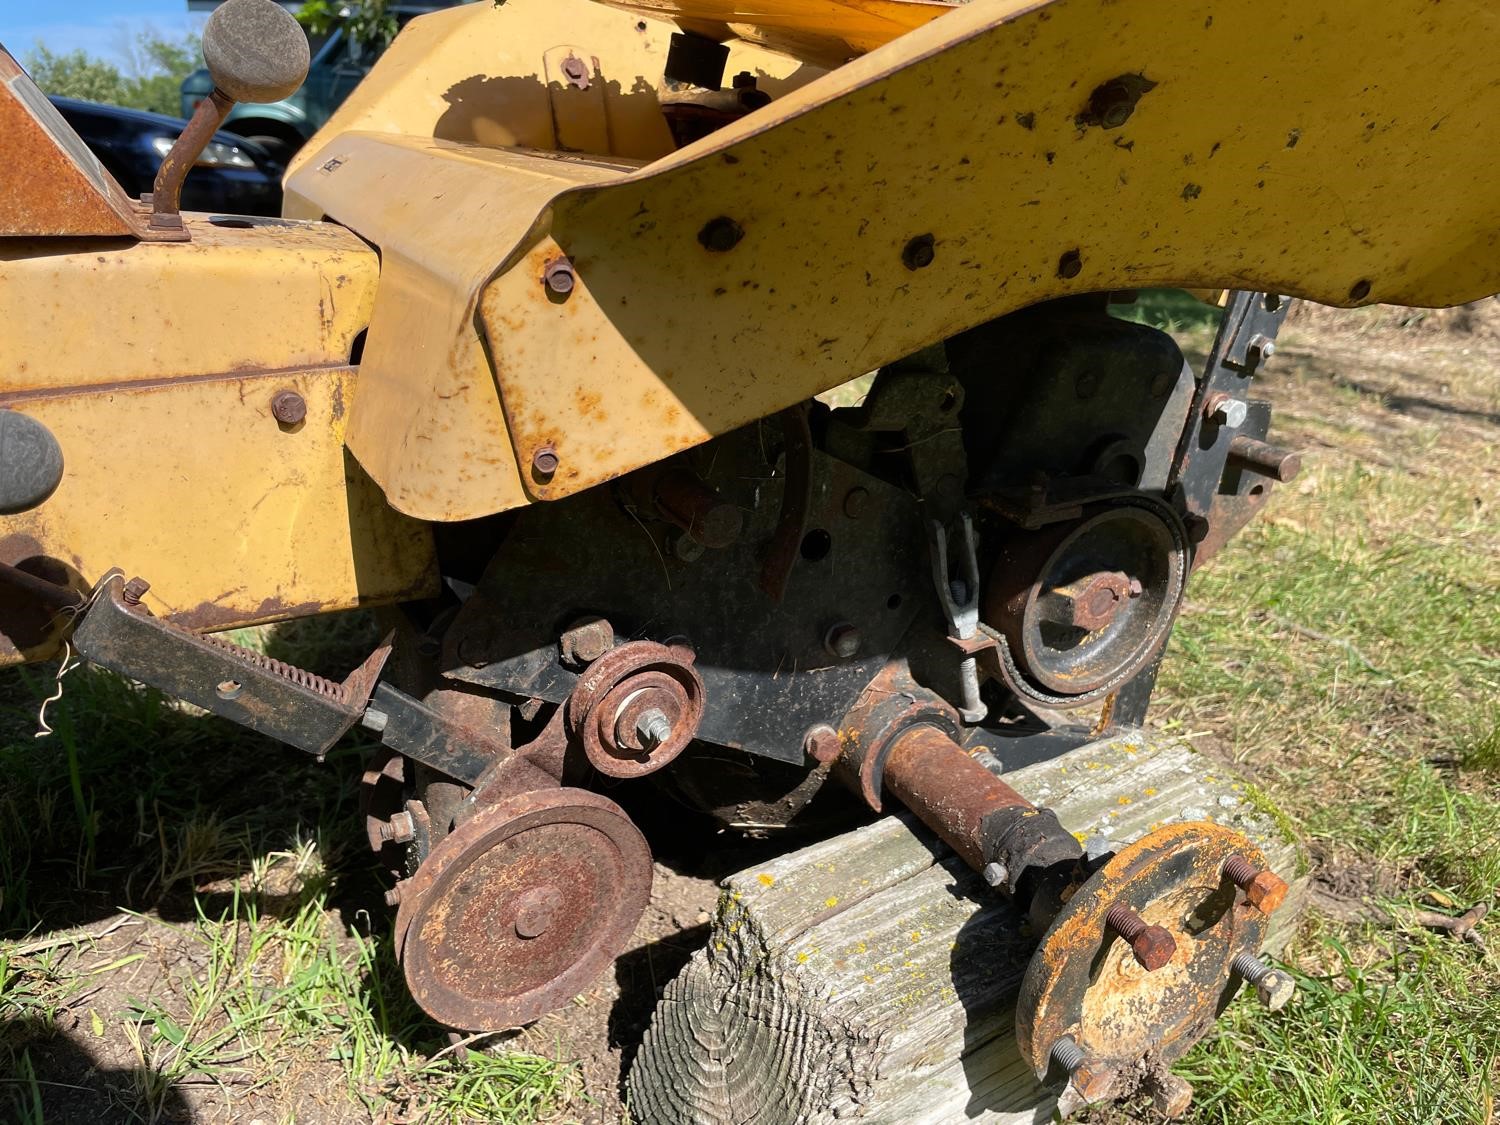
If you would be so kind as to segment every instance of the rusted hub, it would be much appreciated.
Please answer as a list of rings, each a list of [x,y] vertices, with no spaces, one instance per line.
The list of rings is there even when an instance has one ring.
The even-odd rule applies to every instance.
[[[672,648],[649,641],[633,641],[619,646],[599,657],[580,678],[567,704],[569,725],[579,738],[591,763],[601,772],[614,777],[639,777],[665,766],[680,754],[694,738],[703,714],[704,697],[701,677],[685,658],[682,646]]]
[[[545,885],[532,888],[519,896],[515,908],[515,928],[517,936],[523,939],[534,939],[544,934],[553,926],[564,904],[563,894],[556,886]]]
[[[1059,623],[1092,632],[1108,626],[1129,598],[1142,594],[1142,584],[1119,570],[1093,574],[1069,586],[1053,588],[1042,609]]]
[[[602,971],[627,944],[649,899],[652,871],[650,852],[642,836],[622,810],[606,798],[582,789],[558,788],[521,794],[481,809],[442,840],[404,887],[396,923],[398,950],[410,991],[424,1011],[443,1024],[465,1030],[498,1030],[522,1026],[567,1001]]]
[[[1145,665],[1164,644],[1183,595],[1188,557],[1187,537],[1176,515],[1166,506],[1139,499],[1096,506],[1080,518],[1029,531],[1017,531],[1003,547],[992,570],[983,616],[984,621],[1003,635],[1019,672],[1041,691],[1076,697],[1117,687]]]
[[[1079,1047],[1091,1073],[1114,1073],[1110,1097],[1128,1096],[1149,1074],[1166,1068],[1202,1036],[1235,992],[1234,960],[1239,954],[1258,952],[1268,925],[1268,916],[1242,898],[1223,866],[1234,855],[1264,869],[1264,857],[1244,836],[1220,826],[1204,822],[1168,826],[1141,839],[1114,857],[1074,894],[1049,928],[1027,970],[1018,999],[1016,1031],[1021,1053],[1039,1078],[1047,1078],[1055,1045],[1068,1037]],[[1108,919],[1120,919],[1122,906],[1148,926],[1162,928],[1172,939],[1171,953],[1151,971],[1142,965],[1125,936]]]

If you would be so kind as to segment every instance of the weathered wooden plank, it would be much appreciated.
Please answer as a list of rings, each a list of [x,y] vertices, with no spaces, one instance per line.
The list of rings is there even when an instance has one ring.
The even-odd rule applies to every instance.
[[[1013,999],[1034,945],[1020,918],[924,828],[895,816],[727,878],[710,941],[668,987],[630,1075],[631,1111],[641,1125],[776,1125],[856,1119],[873,1123],[1034,1122],[1051,1100],[1016,1053],[1013,1036]],[[1063,757],[1006,776],[1029,799],[1051,806],[1080,840],[1096,833],[1124,843],[1168,822],[1207,819],[1236,828],[1254,839],[1294,888],[1273,926],[1272,948],[1284,943],[1306,887],[1295,842],[1242,781],[1177,739],[1134,733],[1081,748]]]

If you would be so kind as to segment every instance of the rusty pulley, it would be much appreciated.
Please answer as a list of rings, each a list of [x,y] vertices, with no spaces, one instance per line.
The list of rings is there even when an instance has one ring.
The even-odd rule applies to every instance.
[[[1165,505],[1139,497],[1096,505],[1078,517],[1034,530],[1018,530],[1006,541],[992,571],[982,619],[1006,640],[1011,663],[1003,665],[1009,685],[1024,697],[1060,706],[1091,701],[1126,681],[1148,663],[1164,645],[1182,597],[1188,566],[1188,541],[1176,514]]]
[[[568,720],[592,765],[602,773],[616,777],[637,777],[666,766],[688,746],[698,729],[704,710],[703,681],[691,663],[691,651],[684,646],[668,646],[648,641],[632,641],[608,651],[587,668],[568,701]]]
[[[465,1030],[500,1030],[522,1026],[569,1000],[599,974],[624,949],[649,899],[653,865],[647,843],[624,812],[610,800],[585,790],[561,788],[525,792],[481,809],[441,841],[411,879],[404,883],[396,925],[398,951],[410,991],[424,1011],[443,1024]]]
[[[1072,895],[1050,926],[1028,968],[1017,1001],[1016,1033],[1022,1056],[1042,1081],[1052,1074],[1069,1082],[1058,1105],[1064,1117],[1081,1107],[1130,1095],[1144,1087],[1168,1117],[1185,1108],[1192,1090],[1167,1069],[1203,1035],[1237,990],[1247,965],[1255,965],[1272,913],[1286,892],[1285,883],[1266,870],[1262,853],[1241,834],[1209,822],[1170,825],[1146,836],[1114,856]]]

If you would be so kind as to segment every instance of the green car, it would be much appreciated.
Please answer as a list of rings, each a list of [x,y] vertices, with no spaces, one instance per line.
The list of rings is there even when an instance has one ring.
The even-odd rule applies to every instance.
[[[311,41],[312,57],[305,83],[285,100],[267,104],[237,104],[227,116],[223,128],[262,145],[282,167],[326,121],[374,65],[385,46],[355,40],[340,26],[327,36]],[[198,104],[210,94],[213,84],[205,67],[192,72],[181,84],[182,116],[191,117]],[[433,0],[427,3],[392,4],[388,9],[396,17],[398,29],[417,16],[462,3],[469,0]]]

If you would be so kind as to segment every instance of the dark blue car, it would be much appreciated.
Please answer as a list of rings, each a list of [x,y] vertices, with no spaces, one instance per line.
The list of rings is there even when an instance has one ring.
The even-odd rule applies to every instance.
[[[54,96],[50,101],[129,195],[137,197],[150,192],[161,160],[188,123],[184,120],[159,114]],[[280,214],[282,169],[261,146],[228,132],[217,132],[187,176],[181,199],[182,210],[265,215]]]

